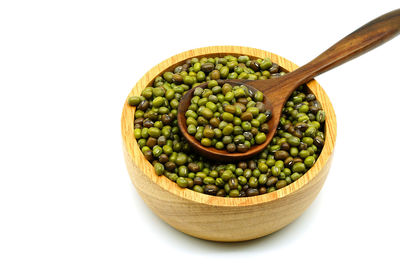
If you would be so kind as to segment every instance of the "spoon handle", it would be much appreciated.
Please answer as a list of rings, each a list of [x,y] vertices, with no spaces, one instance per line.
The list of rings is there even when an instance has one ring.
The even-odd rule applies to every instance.
[[[356,30],[339,41],[310,62],[285,76],[290,76],[285,82],[299,85],[307,82],[316,76],[344,63],[365,53],[393,38],[400,33],[400,9],[396,9],[373,20]]]

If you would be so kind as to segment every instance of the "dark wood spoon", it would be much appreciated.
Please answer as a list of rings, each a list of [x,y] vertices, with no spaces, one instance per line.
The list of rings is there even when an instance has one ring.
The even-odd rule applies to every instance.
[[[341,40],[325,51],[313,60],[305,65],[281,77],[267,80],[219,80],[218,82],[222,84],[227,82],[233,85],[245,85],[251,90],[258,90],[264,93],[264,102],[268,108],[272,110],[272,118],[268,121],[269,130],[266,141],[260,145],[252,146],[247,152],[241,153],[231,153],[225,150],[221,150],[211,147],[204,147],[192,136],[187,131],[185,113],[193,96],[194,88],[188,91],[181,99],[178,109],[178,125],[183,135],[195,151],[201,155],[209,159],[219,161],[230,161],[241,160],[249,158],[265,149],[272,139],[278,127],[280,118],[284,104],[295,89],[314,78],[316,76],[361,55],[391,39],[400,33],[400,9],[397,9],[381,16],[364,25]],[[204,88],[206,83],[199,86]]]

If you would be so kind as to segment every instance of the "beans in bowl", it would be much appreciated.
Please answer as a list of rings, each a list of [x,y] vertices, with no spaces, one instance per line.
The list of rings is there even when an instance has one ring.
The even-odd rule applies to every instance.
[[[152,163],[157,174],[162,175],[175,182],[181,187],[190,189],[200,193],[224,197],[249,197],[267,193],[280,189],[297,180],[314,165],[324,145],[325,136],[324,131],[325,114],[320,103],[304,84],[293,93],[284,106],[277,132],[266,149],[249,160],[224,164],[210,161],[193,153],[185,139],[180,132],[177,123],[177,110],[181,97],[190,89],[208,81],[209,88],[197,91],[198,101],[208,95],[204,106],[214,112],[213,116],[199,109],[203,106],[193,102],[192,111],[197,114],[188,114],[187,119],[192,118],[191,131],[200,142],[205,138],[202,145],[210,145],[222,149],[233,149],[233,144],[237,153],[240,144],[250,145],[257,144],[257,135],[268,131],[260,120],[260,124],[251,122],[259,116],[260,110],[250,109],[249,112],[253,111],[251,120],[245,120],[235,114],[224,110],[229,105],[233,107],[240,97],[229,103],[209,101],[209,96],[223,94],[223,90],[233,93],[241,88],[216,87],[216,79],[272,79],[285,74],[277,64],[268,59],[251,59],[245,55],[239,57],[228,55],[223,57],[193,58],[155,78],[152,86],[144,89],[140,96],[132,96],[128,98],[128,104],[135,107],[134,134],[138,144],[146,159]],[[253,96],[247,102],[254,101],[246,109],[242,114],[250,107],[257,107],[257,99]],[[211,125],[211,118],[219,118],[218,127]],[[222,110],[217,106],[217,110],[211,105],[207,106],[208,101],[216,104],[221,103]],[[207,120],[199,124],[197,111]],[[204,133],[208,124],[213,126],[214,137],[209,130]],[[222,132],[221,140],[215,132],[217,128]],[[233,129],[228,128],[224,135],[223,131],[230,122]],[[236,116],[241,119],[241,124],[235,123],[234,122]],[[250,127],[242,126],[243,121],[250,122]],[[260,112],[266,115],[266,122],[269,117],[267,110]],[[226,112],[234,116],[231,122],[231,115],[225,115],[225,121],[222,116]],[[221,122],[227,122],[223,127],[219,127]],[[214,119],[214,125],[218,125]]]

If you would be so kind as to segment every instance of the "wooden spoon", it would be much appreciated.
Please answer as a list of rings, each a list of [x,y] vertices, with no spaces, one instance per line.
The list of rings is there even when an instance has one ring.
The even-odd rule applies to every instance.
[[[397,9],[381,16],[366,24],[339,41],[309,63],[281,77],[267,80],[219,80],[218,82],[222,84],[227,82],[233,85],[245,85],[251,90],[258,90],[264,93],[264,102],[268,108],[272,110],[272,118],[268,121],[269,130],[266,141],[260,145],[252,146],[247,152],[241,153],[237,152],[231,153],[225,150],[221,150],[211,147],[205,147],[197,140],[187,132],[186,118],[185,113],[193,96],[194,88],[188,91],[182,98],[178,108],[178,125],[183,135],[195,151],[201,155],[211,160],[226,162],[227,161],[235,161],[249,158],[265,149],[272,139],[278,127],[280,118],[284,104],[295,89],[314,78],[316,76],[365,53],[391,39],[400,33],[400,9]],[[199,86],[204,88],[207,84],[206,83]]]

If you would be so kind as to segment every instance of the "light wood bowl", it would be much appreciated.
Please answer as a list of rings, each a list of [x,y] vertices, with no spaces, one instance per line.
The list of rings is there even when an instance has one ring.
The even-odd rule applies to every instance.
[[[326,137],[324,147],[318,159],[312,168],[298,180],[279,190],[266,194],[253,197],[235,198],[227,198],[212,196],[181,188],[174,182],[163,176],[156,175],[153,166],[144,157],[134,137],[134,114],[135,108],[131,107],[125,101],[121,122],[124,154],[128,171],[132,181],[138,192],[145,202],[160,218],[173,227],[189,235],[208,240],[230,242],[249,240],[261,237],[277,231],[290,223],[302,214],[315,198],[323,185],[331,165],[336,136],[336,117],[331,103],[325,92],[316,81],[312,80],[307,85],[321,103],[326,113],[325,131]],[[195,57],[233,55],[247,55],[252,58],[262,58],[269,57],[276,63],[288,71],[292,71],[297,68],[295,64],[284,58],[269,52],[253,48],[234,46],[214,46],[190,50],[174,56],[160,63],[145,74],[137,83],[128,96],[139,95],[144,88],[150,85],[155,78],[162,73],[175,67],[187,59]]]

